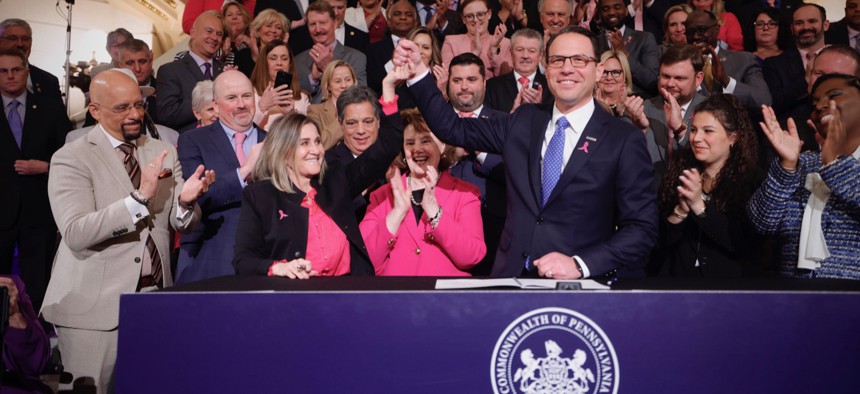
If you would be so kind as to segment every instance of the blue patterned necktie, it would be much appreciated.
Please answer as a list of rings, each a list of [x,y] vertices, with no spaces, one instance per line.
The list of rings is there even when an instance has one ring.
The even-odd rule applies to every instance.
[[[8,122],[14,138],[19,148],[21,148],[22,141],[23,127],[23,123],[19,113],[18,108],[21,103],[16,100],[12,100],[9,105],[10,110],[8,113]]]
[[[570,125],[566,117],[561,117],[557,122],[557,127],[547,147],[543,161],[541,202],[544,207],[558,181],[562,171],[564,146],[565,142],[565,131]]]

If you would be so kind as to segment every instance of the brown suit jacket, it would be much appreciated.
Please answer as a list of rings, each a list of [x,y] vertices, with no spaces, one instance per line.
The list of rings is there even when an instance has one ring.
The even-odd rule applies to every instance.
[[[322,128],[320,131],[322,144],[327,151],[336,145],[343,138],[343,134],[340,123],[338,120],[337,111],[333,101],[328,100],[319,104],[313,104],[308,107],[308,117],[314,119],[319,122]]]
[[[137,141],[137,159],[144,166],[165,150],[169,151],[162,167],[172,169],[174,176],[160,180],[156,196],[152,198],[148,208],[150,215],[134,224],[123,200],[133,191],[133,186],[121,161],[100,127],[94,127],[87,135],[63,146],[52,158],[48,184],[49,195],[52,211],[62,238],[54,263],[52,277],[47,290],[41,311],[47,321],[65,327],[96,330],[110,330],[118,327],[119,300],[121,293],[135,293],[140,276],[146,239],[152,235],[163,262],[169,262],[170,248],[169,224],[182,233],[190,229],[199,221],[200,209],[196,206],[181,224],[177,216],[179,193],[184,183],[180,164],[174,147],[162,141],[142,136]],[[163,268],[165,286],[170,286],[173,282],[169,267]]]

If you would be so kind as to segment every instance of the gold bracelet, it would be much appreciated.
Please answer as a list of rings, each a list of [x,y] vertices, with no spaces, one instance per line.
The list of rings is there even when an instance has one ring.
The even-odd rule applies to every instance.
[[[679,212],[678,211],[676,206],[674,209],[673,207],[673,215],[683,221],[684,220],[687,218],[687,215],[684,215]]]

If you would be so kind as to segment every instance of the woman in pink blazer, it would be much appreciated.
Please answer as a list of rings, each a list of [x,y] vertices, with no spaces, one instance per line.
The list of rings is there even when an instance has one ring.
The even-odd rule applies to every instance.
[[[480,212],[479,189],[475,186],[450,175],[442,157],[444,146],[430,131],[419,111],[412,109],[401,112],[404,128],[404,156],[410,172],[402,177],[398,168],[394,170],[388,184],[372,193],[366,216],[360,224],[360,229],[376,274],[380,276],[470,276],[468,270],[477,264],[485,255],[486,249]]]
[[[492,15],[486,0],[466,0],[461,3],[460,14],[463,22],[467,29],[467,34],[451,35],[446,36],[442,49],[442,59],[446,68],[453,57],[462,53],[470,52],[480,57],[484,63],[487,79],[509,72],[513,69],[511,54],[511,41],[505,37],[507,30],[504,24],[499,24],[492,35],[488,30],[488,22]]]

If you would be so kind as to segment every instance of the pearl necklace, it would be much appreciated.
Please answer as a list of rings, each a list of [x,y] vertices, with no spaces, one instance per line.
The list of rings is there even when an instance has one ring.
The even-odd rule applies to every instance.
[[[413,205],[419,206],[422,204],[415,200],[414,193],[410,193],[410,199]],[[412,179],[413,179],[411,175],[407,176],[407,183],[409,187],[410,190],[415,191],[412,187]],[[438,178],[436,182],[429,188],[433,189],[438,182]]]

